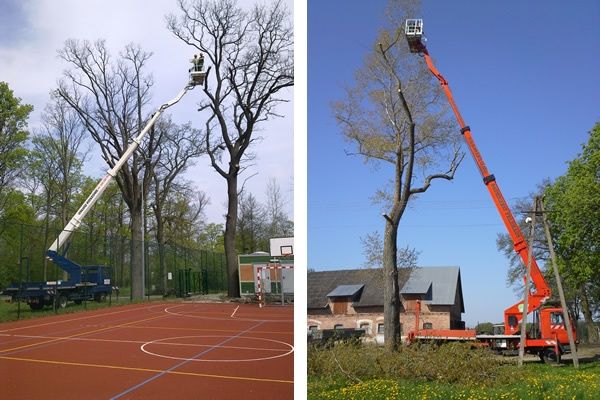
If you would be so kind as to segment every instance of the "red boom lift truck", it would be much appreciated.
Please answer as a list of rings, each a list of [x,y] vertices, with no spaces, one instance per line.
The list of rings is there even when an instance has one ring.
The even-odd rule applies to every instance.
[[[460,126],[460,130],[476,163],[485,184],[513,242],[515,250],[527,266],[528,260],[528,245],[522,232],[501,192],[494,176],[489,171],[473,139],[470,128],[464,121],[455,102],[447,81],[435,67],[423,40],[423,19],[407,19],[405,25],[405,35],[411,52],[423,56],[430,71],[439,81]],[[551,291],[533,256],[531,262],[531,280],[534,288],[529,291],[527,301],[527,315],[533,313],[534,332],[528,333],[525,344],[525,352],[538,355],[543,361],[559,361],[561,354],[570,352],[568,336],[562,308],[556,307],[545,307],[544,303],[551,297]],[[417,309],[417,324],[414,331],[409,334],[409,340],[435,338],[450,340],[476,340],[485,344],[496,350],[508,352],[518,349],[520,341],[519,331],[523,315],[523,300],[504,310],[504,334],[488,335],[477,335],[471,330],[427,330],[419,329],[418,322],[419,303]]]

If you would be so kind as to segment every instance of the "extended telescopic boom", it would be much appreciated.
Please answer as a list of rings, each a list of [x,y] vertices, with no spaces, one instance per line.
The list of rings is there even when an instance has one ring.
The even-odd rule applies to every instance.
[[[528,245],[523,234],[501,192],[494,176],[489,171],[473,139],[470,127],[464,121],[455,102],[447,81],[435,67],[425,45],[422,40],[423,32],[423,21],[419,19],[407,19],[405,27],[405,32],[411,52],[423,55],[430,71],[439,81],[460,126],[460,130],[476,163],[485,184],[514,244],[514,248],[526,266],[528,258]],[[533,257],[531,267],[531,278],[535,287],[528,295],[528,314],[539,308],[551,295],[551,290]],[[523,300],[505,310],[505,333],[512,334],[518,331],[523,311]]]
[[[144,137],[165,110],[179,102],[187,92],[196,86],[204,83],[205,77],[208,71],[202,70],[202,66],[194,61],[199,60],[195,57],[192,61],[195,65],[190,71],[190,80],[181,92],[173,99],[159,107],[150,120],[139,134],[133,141],[114,166],[114,167],[108,170],[106,175],[101,180],[83,204],[68,223],[47,251],[51,254],[57,252],[67,243],[70,236],[80,225],[82,221],[106,189],[122,167],[133,154],[142,142]]]

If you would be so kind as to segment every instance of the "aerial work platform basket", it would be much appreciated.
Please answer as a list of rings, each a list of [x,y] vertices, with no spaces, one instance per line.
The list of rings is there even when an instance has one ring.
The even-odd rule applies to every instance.
[[[407,39],[411,53],[420,53],[424,50],[425,46],[422,42],[423,36],[423,19],[407,19],[405,23],[405,35]]]
[[[206,74],[206,71],[190,71],[190,84],[197,85],[203,85]]]
[[[193,66],[189,69],[190,77],[190,82],[189,80],[190,85],[200,85],[204,84],[204,82],[206,75],[207,70],[204,70],[204,58],[201,53],[200,56],[194,55],[193,59],[190,60]]]

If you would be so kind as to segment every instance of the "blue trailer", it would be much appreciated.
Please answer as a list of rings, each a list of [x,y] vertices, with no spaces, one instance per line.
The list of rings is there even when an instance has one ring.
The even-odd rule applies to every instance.
[[[55,303],[61,308],[66,307],[68,301],[72,301],[78,304],[85,300],[104,301],[113,289],[111,283],[112,267],[100,265],[81,266],[49,249],[46,256],[68,274],[68,280],[14,283],[5,289],[2,294],[11,296],[11,301],[22,301],[28,303],[32,310],[38,310]]]

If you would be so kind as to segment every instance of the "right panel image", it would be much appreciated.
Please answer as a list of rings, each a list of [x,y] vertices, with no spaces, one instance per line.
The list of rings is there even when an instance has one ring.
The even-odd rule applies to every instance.
[[[309,399],[359,399],[560,398],[577,395],[584,399],[600,398],[600,386],[595,383],[600,372],[599,275],[597,265],[600,236],[600,119],[597,106],[599,54],[591,50],[600,48],[600,5],[590,0],[565,7],[559,3],[502,3],[391,1],[318,2],[308,1],[308,189],[307,370]]]

